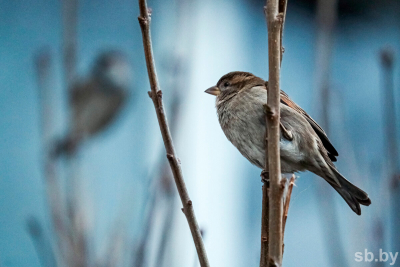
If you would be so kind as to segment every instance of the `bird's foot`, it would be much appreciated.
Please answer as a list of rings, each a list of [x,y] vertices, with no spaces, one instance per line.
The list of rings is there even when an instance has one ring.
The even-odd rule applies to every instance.
[[[264,169],[261,173],[261,182],[263,182],[267,187],[268,189],[269,187],[269,172],[265,170]]]
[[[283,137],[288,140],[291,141],[293,140],[293,136],[292,132],[286,129],[280,121],[280,126],[282,133]]]

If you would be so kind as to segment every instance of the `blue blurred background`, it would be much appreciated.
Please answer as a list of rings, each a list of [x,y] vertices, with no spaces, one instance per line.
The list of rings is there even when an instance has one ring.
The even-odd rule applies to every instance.
[[[245,0],[161,1],[152,0],[148,3],[152,10],[152,35],[156,64],[168,115],[175,109],[174,96],[179,95],[179,111],[171,122],[176,124],[173,134],[187,184],[203,232],[211,266],[258,266],[260,249],[261,191],[260,170],[246,161],[225,137],[218,124],[213,97],[204,93],[205,89],[215,84],[222,75],[235,70],[247,71],[268,79],[267,32],[263,9],[264,1]],[[385,128],[383,117],[383,72],[378,52],[389,45],[396,55],[400,48],[400,3],[395,1],[340,0],[334,35],[330,76],[329,137],[340,154],[337,165],[342,174],[369,193],[373,205],[363,208],[361,216],[356,216],[338,194],[332,194],[331,211],[321,208],[319,190],[330,186],[322,180],[310,173],[300,173],[293,192],[285,235],[284,266],[337,266],[331,255],[333,250],[331,239],[339,237],[343,249],[337,257],[347,266],[389,266],[373,262],[355,262],[355,253],[367,250],[377,254],[379,249],[396,252],[392,240],[400,238],[392,219],[400,216],[391,210],[390,172],[387,168]],[[86,215],[86,229],[90,237],[91,253],[94,262],[101,262],[109,256],[107,248],[116,230],[120,230],[121,256],[117,266],[133,266],[141,240],[147,239],[144,266],[158,266],[159,245],[164,234],[163,225],[167,225],[168,231],[162,266],[196,266],[195,248],[174,186],[169,190],[161,189],[159,177],[166,173],[164,150],[153,106],[147,94],[149,88],[140,29],[137,19],[139,13],[137,1],[83,0],[79,2],[77,37],[77,71],[84,77],[96,55],[105,49],[116,48],[126,53],[133,67],[133,82],[131,86],[131,97],[118,118],[110,127],[83,145],[78,154],[80,179],[80,204]],[[54,235],[47,201],[42,159],[43,149],[40,126],[40,101],[33,57],[38,50],[47,47],[52,55],[51,79],[53,86],[50,99],[54,120],[51,136],[62,136],[67,131],[68,109],[62,64],[62,6],[60,1],[1,0],[0,8],[0,266],[43,266],[34,241],[27,230],[27,219],[34,216],[41,225],[50,245],[54,247]],[[282,67],[281,88],[313,117],[320,121],[318,90],[316,84],[316,45],[317,39],[316,0],[289,0],[283,44],[285,48]],[[334,237],[327,235],[326,213],[336,214],[338,231]],[[399,91],[399,71],[395,56],[394,68],[395,108],[398,115]],[[60,173],[66,168],[61,162]]]

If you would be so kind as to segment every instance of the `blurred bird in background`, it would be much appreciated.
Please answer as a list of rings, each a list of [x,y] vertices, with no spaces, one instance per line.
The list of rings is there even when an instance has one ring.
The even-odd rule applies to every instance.
[[[361,215],[360,204],[368,207],[371,203],[368,194],[351,183],[339,173],[333,163],[338,155],[323,129],[302,109],[290,99],[286,93],[281,91],[281,102],[280,106],[281,118],[280,128],[281,132],[280,146],[281,166],[282,173],[291,173],[308,170],[325,179],[343,198],[356,214]],[[262,79],[246,72],[232,72],[223,76],[214,87],[209,88],[205,92],[216,96],[216,106],[220,124],[229,141],[253,164],[264,170],[265,156],[265,129],[266,131],[264,105],[267,104],[267,93],[268,83]]]
[[[131,67],[124,54],[118,51],[108,51],[99,55],[92,68],[91,73],[88,79],[76,82],[69,91],[69,103],[71,107],[71,124],[69,132],[65,138],[57,142],[54,148],[53,156],[57,157],[64,154],[70,154],[74,153],[79,144],[89,137],[105,129],[116,117],[126,102],[128,95],[128,91],[132,77]]]

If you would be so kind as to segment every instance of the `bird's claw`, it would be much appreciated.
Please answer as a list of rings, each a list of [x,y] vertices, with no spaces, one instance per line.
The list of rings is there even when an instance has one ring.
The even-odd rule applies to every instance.
[[[261,173],[261,182],[265,184],[268,188],[269,186],[269,172],[265,170],[264,169]]]

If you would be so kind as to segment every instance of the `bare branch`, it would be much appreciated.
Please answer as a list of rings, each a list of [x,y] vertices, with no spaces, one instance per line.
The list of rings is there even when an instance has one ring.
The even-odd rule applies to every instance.
[[[385,145],[386,165],[388,177],[385,184],[390,186],[391,200],[392,205],[391,210],[391,214],[397,214],[400,210],[400,206],[399,202],[400,198],[400,189],[399,185],[400,177],[399,152],[398,149],[396,107],[395,95],[394,82],[394,73],[395,69],[394,66],[396,62],[395,53],[392,47],[386,47],[381,49],[380,54],[382,78],[381,79],[382,93],[383,120],[385,127]],[[397,232],[400,228],[399,220],[396,219],[396,216],[392,216],[392,231]],[[400,242],[397,238],[393,237],[391,241],[393,248],[399,250],[400,246]]]
[[[293,174],[289,182],[287,193],[285,199],[284,205],[283,222],[283,236],[285,232],[285,228],[288,215],[289,208],[291,197],[292,192],[294,184],[296,179],[294,174]]]
[[[279,6],[278,11],[282,16],[282,28],[280,34],[280,64],[282,64],[283,55],[284,51],[283,42],[283,38],[284,26],[286,18],[287,4],[288,1],[286,0],[279,0]]]
[[[283,193],[287,179],[281,179],[280,152],[280,147],[279,143],[280,135],[279,128],[280,130],[280,69],[281,59],[283,50],[281,40],[282,34],[283,22],[286,11],[286,3],[283,2],[280,9],[279,0],[267,0],[265,13],[266,15],[268,30],[268,45],[269,67],[269,73],[267,105],[266,123],[268,140],[268,149],[266,149],[266,166],[268,166],[269,182],[270,186],[269,199],[269,236],[268,263],[265,259],[261,260],[262,266],[281,266],[283,253],[282,249],[283,245]],[[262,221],[266,221],[264,218]]]
[[[328,135],[330,131],[329,122],[330,94],[330,82],[331,62],[335,37],[335,27],[338,14],[338,0],[317,0],[317,28],[316,51],[316,63],[315,75],[317,95],[318,96],[317,103],[320,116],[320,125]],[[323,228],[325,241],[327,242],[329,259],[333,265],[346,267],[350,264],[346,261],[345,252],[341,238],[339,234],[338,210],[332,204],[334,200],[332,189],[327,188],[325,184],[317,183],[317,191],[318,203],[320,210],[322,223],[327,226]]]
[[[41,224],[36,217],[32,216],[27,218],[26,223],[27,231],[30,236],[36,251],[38,257],[43,267],[57,266],[56,257],[53,250],[50,242],[47,235],[43,230],[43,228]]]
[[[159,85],[156,72],[152,48],[150,32],[150,24],[151,20],[147,6],[146,0],[139,0],[140,15],[138,18],[142,33],[144,50],[151,91],[148,95],[152,98],[161,132],[167,155],[174,178],[183,206],[183,210],[188,222],[196,248],[201,267],[208,267],[209,265],[204,245],[194,211],[192,202],[189,197],[178,158],[177,158],[174,147],[162,101],[162,94]]]
[[[66,261],[69,248],[72,246],[70,237],[64,215],[66,211],[66,209],[62,198],[60,182],[57,176],[56,168],[56,164],[53,157],[50,156],[50,149],[49,145],[52,141],[50,138],[51,127],[53,119],[52,116],[53,113],[50,107],[50,100],[49,96],[50,92],[50,78],[51,56],[47,48],[40,51],[35,57],[35,64],[37,75],[41,112],[41,129],[43,153],[45,156],[43,157],[44,179],[46,188],[47,198],[49,204],[51,217],[56,236],[56,242],[62,258]]]
[[[77,40],[77,20],[78,0],[62,0],[63,36],[63,59],[65,75],[65,79],[67,84],[67,88],[70,89],[75,75],[76,62]]]
[[[262,223],[261,234],[261,248],[260,263],[260,267],[264,267],[268,266],[268,262],[269,240],[269,188],[268,184],[264,183],[262,190],[263,194],[262,199],[262,218],[261,225]]]

